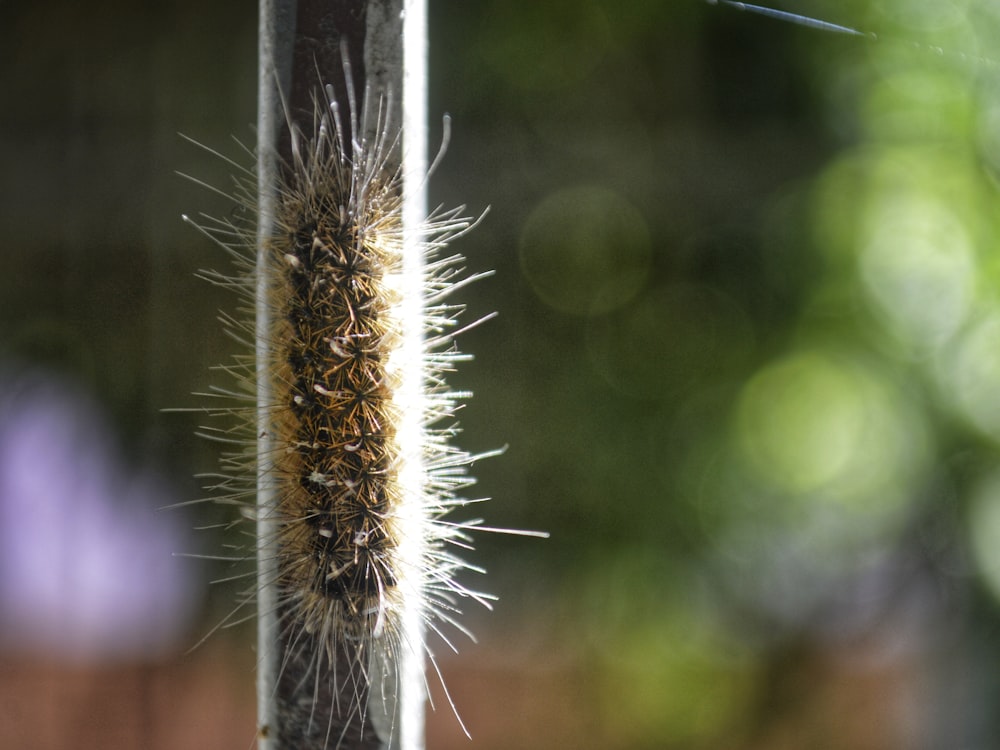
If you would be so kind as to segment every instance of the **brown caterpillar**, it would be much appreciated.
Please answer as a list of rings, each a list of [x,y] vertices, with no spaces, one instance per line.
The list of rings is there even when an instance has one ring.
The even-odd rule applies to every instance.
[[[275,532],[261,541],[274,566],[275,597],[282,654],[277,689],[280,747],[360,746],[391,738],[396,722],[400,659],[405,655],[426,656],[438,671],[422,631],[440,632],[444,623],[467,633],[458,622],[458,599],[471,598],[489,607],[490,596],[467,589],[455,576],[462,570],[476,570],[452,551],[471,548],[470,530],[488,530],[478,521],[445,521],[446,512],[471,503],[457,494],[473,482],[466,469],[477,458],[449,444],[457,429],[450,419],[464,393],[449,390],[442,376],[464,358],[453,345],[462,306],[443,303],[446,294],[481,276],[465,276],[460,255],[441,256],[445,243],[474,225],[461,209],[435,212],[419,230],[417,248],[423,259],[421,277],[414,280],[403,255],[414,247],[403,242],[402,171],[396,165],[399,137],[385,97],[366,92],[359,109],[348,82],[348,120],[345,124],[330,86],[317,93],[311,133],[288,121],[291,159],[282,164],[273,235],[265,238],[265,267],[256,270],[256,174],[244,169],[232,197],[250,218],[245,224],[207,219],[198,227],[235,257],[238,274],[204,273],[213,282],[236,289],[251,303],[260,273],[266,278],[270,323],[262,332],[253,320],[226,322],[248,346],[260,335],[270,343],[266,372],[273,400],[267,406],[271,456],[255,456],[256,408],[243,408],[247,450],[225,456],[223,478],[215,488],[225,498],[254,496],[257,474],[262,471],[275,488],[277,499],[268,519]],[[232,367],[248,395],[257,393],[254,356],[244,356]],[[404,623],[406,610],[416,615],[417,628]]]

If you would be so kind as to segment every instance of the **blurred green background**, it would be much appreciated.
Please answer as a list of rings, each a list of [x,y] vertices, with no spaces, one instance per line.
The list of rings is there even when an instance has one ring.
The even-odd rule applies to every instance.
[[[464,335],[462,347],[476,356],[452,381],[477,393],[462,412],[463,446],[476,453],[508,444],[506,454],[475,466],[490,525],[549,530],[552,539],[483,538],[474,559],[490,570],[483,587],[501,595],[495,613],[467,612],[479,642],[434,650],[474,742],[465,740],[438,692],[430,748],[988,748],[1000,745],[1000,399],[1000,195],[1000,9],[985,0],[786,1],[782,8],[877,33],[878,39],[821,32],[696,0],[532,2],[431,1],[431,113],[450,113],[454,129],[446,158],[431,182],[432,202],[490,211],[478,229],[455,244],[472,270],[497,273],[462,292],[470,320],[498,309],[500,317]],[[172,503],[201,496],[195,473],[213,471],[219,447],[193,437],[203,416],[160,409],[201,403],[190,393],[227,380],[211,370],[235,351],[215,318],[234,299],[193,276],[199,268],[227,268],[222,252],[179,220],[181,212],[227,216],[227,202],[173,174],[177,170],[226,188],[229,166],[178,137],[178,131],[238,158],[255,122],[256,8],[178,0],[158,6],[111,1],[6,3],[0,11],[0,372],[8,383],[52,381],[100,405],[118,472],[151,472]],[[160,650],[111,661],[70,658],[49,642],[27,646],[0,614],[0,739],[10,747],[127,747],[246,748],[253,734],[252,629],[236,626],[183,653],[230,610],[239,586],[207,583],[232,573],[223,563],[172,560],[187,586],[190,612]],[[201,507],[154,514],[159,524],[186,529],[226,522],[229,510]],[[178,551],[217,553],[240,540],[216,529],[177,537]],[[0,554],[0,604],[12,608],[27,557]],[[43,484],[73,458],[44,452],[31,469]],[[38,542],[70,549],[83,531]],[[22,535],[8,512],[6,536]]]

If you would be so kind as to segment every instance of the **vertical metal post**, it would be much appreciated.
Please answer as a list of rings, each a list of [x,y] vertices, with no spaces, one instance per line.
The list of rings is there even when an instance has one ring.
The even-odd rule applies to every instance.
[[[257,394],[257,507],[256,511],[258,639],[257,685],[258,707],[258,750],[278,750],[277,735],[279,724],[276,707],[276,687],[281,658],[276,584],[277,568],[271,540],[275,538],[276,498],[273,473],[270,469],[272,450],[270,412],[273,396],[271,391],[269,337],[271,311],[266,270],[267,238],[273,234],[280,168],[277,147],[284,120],[281,93],[290,83],[290,52],[295,24],[295,3],[291,0],[260,0],[259,11],[258,74],[258,181],[257,190],[258,220],[256,250],[255,307],[255,361]]]
[[[414,515],[422,514],[427,478],[423,462],[424,400],[424,282],[425,274],[422,229],[427,213],[426,179],[427,165],[427,22],[426,0],[406,0],[404,5],[402,102],[404,267],[405,291],[403,319],[410,326],[404,335],[407,361],[421,362],[406,374],[406,398],[413,399],[413,408],[408,410],[407,419],[412,423],[402,426],[401,439],[412,443],[403,447],[404,455],[410,457],[409,476],[401,480],[409,490],[406,502],[412,503]],[[425,669],[423,647],[425,635],[419,606],[408,606],[404,612],[403,626],[404,642],[411,645],[404,653],[398,666],[401,695],[399,705],[401,750],[422,750],[424,743]],[[409,554],[419,560],[423,552],[418,546],[425,540],[411,540],[415,543]]]
[[[393,0],[260,0],[258,135],[258,208],[256,302],[257,433],[258,439],[257,485],[258,581],[258,677],[259,749],[264,750],[334,746],[342,740],[341,748],[378,748],[391,736],[394,750],[422,750],[424,701],[423,625],[418,607],[410,607],[403,614],[404,646],[396,658],[399,695],[389,696],[391,707],[373,699],[370,709],[352,716],[357,727],[328,726],[322,702],[355,701],[367,694],[369,686],[352,686],[352,695],[333,696],[334,679],[324,687],[312,672],[319,660],[290,657],[282,641],[281,608],[275,585],[278,579],[274,549],[276,506],[273,472],[271,361],[268,349],[272,307],[266,250],[274,229],[277,190],[283,164],[291,163],[288,119],[311,133],[317,75],[333,86],[338,102],[347,103],[347,87],[352,86],[360,102],[368,85],[373,93],[389,93],[391,122],[402,125],[404,196],[404,332],[405,361],[413,363],[400,388],[411,403],[399,432],[407,459],[399,482],[406,488],[404,503],[419,518],[426,489],[421,444],[423,433],[423,240],[420,229],[426,215],[426,6],[421,0]],[[345,80],[341,55],[342,42],[346,42],[353,81]],[[420,559],[419,539],[405,554]],[[306,724],[323,727],[321,733],[302,729]]]

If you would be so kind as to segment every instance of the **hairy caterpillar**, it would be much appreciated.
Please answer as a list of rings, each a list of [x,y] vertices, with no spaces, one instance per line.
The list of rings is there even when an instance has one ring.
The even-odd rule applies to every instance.
[[[275,602],[281,652],[277,686],[279,747],[367,747],[390,742],[396,725],[400,659],[407,655],[434,657],[424,640],[402,625],[404,609],[415,611],[424,629],[438,634],[453,648],[440,627],[447,624],[467,633],[457,620],[459,599],[470,598],[488,607],[491,596],[468,589],[455,577],[461,570],[475,570],[452,550],[470,548],[472,530],[507,531],[483,527],[479,521],[445,520],[448,511],[471,503],[457,494],[473,482],[466,469],[477,458],[449,444],[458,427],[449,421],[465,393],[449,390],[442,376],[464,358],[453,344],[462,307],[443,301],[450,292],[483,275],[465,276],[460,255],[442,256],[442,247],[475,223],[458,209],[434,212],[419,230],[419,249],[425,260],[416,322],[403,271],[402,171],[398,164],[399,135],[388,97],[367,90],[358,105],[345,55],[348,104],[345,117],[330,85],[316,91],[310,131],[301,129],[286,112],[291,159],[283,160],[272,234],[264,239],[265,267],[256,269],[253,256],[257,227],[256,174],[242,169],[232,197],[247,216],[245,223],[204,219],[197,226],[236,259],[237,275],[204,273],[211,281],[234,289],[251,302],[261,274],[265,274],[270,313],[266,329],[227,316],[227,326],[251,349],[256,336],[265,336],[271,350],[265,372],[273,398],[265,407],[272,452],[258,458],[253,451],[258,405],[244,407],[246,450],[227,455],[217,493],[228,499],[253,497],[257,473],[266,473],[278,496],[268,524],[275,531],[262,540],[274,570]],[[258,375],[253,356],[243,356],[229,368],[242,383],[246,401],[253,402]],[[401,387],[404,371],[416,366],[422,374],[419,394]],[[417,443],[400,438],[400,425],[418,425]]]

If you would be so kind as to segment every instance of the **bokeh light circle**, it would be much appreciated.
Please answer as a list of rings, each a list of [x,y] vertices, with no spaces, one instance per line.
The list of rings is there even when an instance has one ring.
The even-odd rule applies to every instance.
[[[840,506],[868,513],[883,508],[889,510],[907,497],[908,483],[925,456],[926,429],[890,379],[849,355],[820,350],[799,351],[762,369],[745,387],[738,408],[736,435],[740,450],[752,472],[763,484],[780,493],[803,497],[820,495]]]
[[[538,205],[525,222],[520,239],[520,258],[522,271],[537,295],[548,305],[560,311],[578,315],[603,314],[622,306],[635,296],[647,279],[651,261],[650,238],[646,221],[638,209],[617,193],[600,186],[584,185],[564,189],[551,194]]]
[[[935,197],[918,191],[895,191],[876,203],[867,237],[861,249],[861,272],[869,295],[893,332],[909,344],[920,347],[939,345],[948,339],[965,320],[973,299],[977,268],[972,240],[963,223],[947,205]]]
[[[969,511],[967,517],[967,530],[971,552],[978,572],[988,589],[1000,601],[1000,468],[980,480],[971,492]]]
[[[939,378],[943,389],[960,415],[976,428],[996,441],[1000,441],[1000,402],[997,398],[997,384],[1000,380],[1000,309],[982,310],[980,315],[955,336],[955,341],[941,353],[938,362]]]

